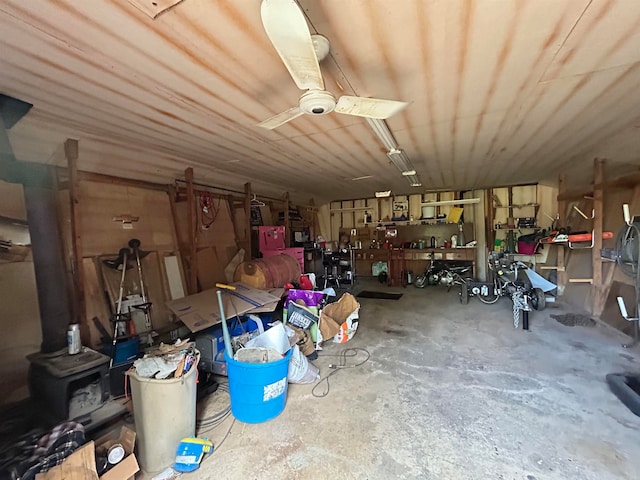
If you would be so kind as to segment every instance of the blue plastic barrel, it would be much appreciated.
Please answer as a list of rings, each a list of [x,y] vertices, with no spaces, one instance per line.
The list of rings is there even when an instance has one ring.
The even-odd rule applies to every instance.
[[[225,353],[229,382],[229,388],[231,404],[231,412],[237,420],[247,423],[260,423],[273,419],[283,411],[285,406],[288,386],[288,372],[292,349],[281,360],[265,363],[254,363],[240,362],[231,358]]]

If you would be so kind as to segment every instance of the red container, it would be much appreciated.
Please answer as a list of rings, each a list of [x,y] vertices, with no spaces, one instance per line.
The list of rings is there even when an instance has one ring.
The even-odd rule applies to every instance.
[[[518,241],[517,244],[517,249],[519,254],[532,255],[536,254],[535,253],[536,247],[536,243],[532,243],[520,241]]]
[[[259,226],[259,249],[262,253],[265,250],[276,250],[285,248],[285,226]]]

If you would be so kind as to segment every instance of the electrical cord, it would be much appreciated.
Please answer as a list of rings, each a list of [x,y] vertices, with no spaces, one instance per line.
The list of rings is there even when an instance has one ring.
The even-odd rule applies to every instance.
[[[216,447],[216,451],[218,451],[221,447],[229,435],[232,429],[235,424],[236,420],[236,418],[234,418],[226,433],[223,438],[218,444]]]
[[[202,227],[207,230],[215,221],[217,217],[220,207],[221,200],[219,196],[217,204],[218,205],[214,205],[214,197],[212,193],[204,191],[200,193],[199,198],[199,202],[201,214]]]
[[[318,356],[328,356],[339,357],[339,364],[329,364],[329,368],[333,370],[319,381],[313,388],[311,394],[317,398],[322,398],[327,396],[330,391],[330,385],[329,378],[341,370],[347,368],[355,368],[361,366],[369,360],[371,355],[365,348],[345,348],[338,354],[323,354]],[[365,357],[364,359],[352,365],[347,365],[347,358],[357,357],[360,352],[364,353]],[[326,386],[320,394],[316,392],[317,388],[326,381]]]
[[[228,406],[209,416],[197,419],[196,423],[198,436],[202,436],[202,434],[209,432],[222,425],[231,415],[230,402]],[[230,433],[236,422],[236,418],[233,418],[233,420],[219,443],[215,444],[213,453],[217,452],[222,446],[230,434]],[[229,388],[228,383],[219,383],[217,391],[229,392]],[[207,455],[202,462],[206,462],[211,455]]]
[[[221,410],[211,415],[196,420],[196,424],[199,434],[205,433],[212,430],[222,424],[231,413],[230,404]],[[217,390],[229,393],[229,388],[227,383],[220,383]]]

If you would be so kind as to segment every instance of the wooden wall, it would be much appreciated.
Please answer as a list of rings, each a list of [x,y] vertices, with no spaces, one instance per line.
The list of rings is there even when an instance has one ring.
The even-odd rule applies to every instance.
[[[108,332],[112,331],[111,319],[118,298],[121,273],[105,266],[104,260],[117,258],[119,250],[126,247],[132,238],[140,240],[142,252],[149,252],[141,261],[145,290],[152,304],[151,313],[154,330],[166,335],[180,326],[164,303],[173,297],[165,262],[166,257],[176,257],[180,266],[177,277],[172,277],[172,283],[187,293],[186,278],[183,262],[190,250],[190,233],[188,229],[188,204],[183,188],[177,197],[170,197],[169,188],[154,188],[112,178],[99,180],[81,180],[78,184],[79,229],[83,265],[86,326],[84,330],[85,346],[100,347],[101,336],[93,321],[94,316]],[[16,400],[27,396],[26,380],[28,364],[24,355],[39,350],[41,339],[40,319],[33,265],[28,256],[26,261],[9,263],[0,261],[0,351],[2,355],[2,401]],[[202,290],[214,287],[216,282],[227,282],[225,268],[242,247],[248,258],[251,254],[248,248],[251,231],[246,221],[244,198],[240,193],[232,197],[209,192],[215,215],[205,215],[199,201],[201,196],[198,190],[195,200],[196,222],[195,234],[197,257],[198,289]],[[70,205],[68,185],[63,178],[58,193],[58,211],[60,230],[63,240],[69,285],[73,285]],[[23,190],[21,186],[0,182],[0,216],[26,221]],[[133,259],[125,277],[124,296],[141,292],[141,286],[136,263]],[[275,221],[270,203],[260,209],[264,223],[271,224]],[[118,220],[136,217],[131,223]],[[78,292],[69,292],[75,298]]]
[[[163,191],[129,186],[88,181],[80,181],[79,186],[79,198],[80,226],[84,273],[84,285],[89,337],[89,345],[96,348],[100,345],[100,335],[92,320],[95,316],[109,333],[113,329],[109,318],[115,309],[119,293],[120,273],[105,266],[104,260],[115,259],[120,249],[128,247],[128,242],[134,238],[141,241],[140,249],[144,252],[149,252],[141,261],[145,290],[152,304],[151,315],[154,329],[165,329],[174,319],[164,303],[168,298],[168,285],[164,270],[164,257],[177,253],[176,231],[172,217],[168,194]],[[71,258],[69,204],[68,189],[59,192],[59,208],[68,264]],[[140,293],[140,279],[134,258],[130,263],[134,268],[127,270],[125,277],[124,295]],[[137,221],[128,223],[116,220],[127,216],[138,217]]]
[[[632,333],[632,325],[621,316],[616,300],[616,296],[623,296],[630,315],[635,315],[635,294],[632,278],[625,275],[618,266],[610,262],[602,261],[602,284],[599,299],[592,298],[595,290],[590,283],[575,281],[581,279],[587,280],[593,278],[593,264],[592,255],[599,253],[590,248],[574,249],[558,246],[552,246],[548,262],[554,264],[558,249],[564,248],[566,259],[566,274],[568,281],[564,290],[563,301],[574,307],[578,311],[593,315],[611,326],[628,334]],[[604,165],[603,198],[602,203],[603,213],[602,217],[603,231],[613,232],[614,238],[602,240],[602,248],[616,248],[615,238],[619,231],[625,227],[622,209],[624,203],[630,204],[631,215],[640,215],[640,178],[637,174],[617,179],[607,178],[607,166],[605,160]],[[590,218],[585,219],[577,210],[581,210],[587,217],[591,217],[594,206],[594,194],[587,190],[583,192],[573,191],[569,182],[567,188],[570,199],[566,201],[566,221],[564,226],[570,227],[572,232],[581,231],[591,232],[594,227],[594,220]],[[603,309],[600,297],[605,299]]]
[[[28,365],[25,355],[40,350],[41,336],[40,319],[33,263],[29,254],[24,261],[14,262],[0,261],[0,379],[0,405],[20,400],[29,396],[26,382]],[[22,186],[0,181],[0,216],[18,220],[27,221]]]
[[[614,240],[603,240],[603,247],[615,248],[615,235],[625,226],[622,211],[622,205],[628,202],[631,215],[640,215],[640,182],[633,188],[616,188],[604,192],[604,230],[614,232]],[[613,277],[610,291],[602,313],[600,319],[614,327],[628,334],[632,334],[632,325],[622,317],[618,308],[616,297],[621,295],[624,299],[629,313],[635,316],[635,292],[633,279],[624,274],[620,268],[616,267]]]

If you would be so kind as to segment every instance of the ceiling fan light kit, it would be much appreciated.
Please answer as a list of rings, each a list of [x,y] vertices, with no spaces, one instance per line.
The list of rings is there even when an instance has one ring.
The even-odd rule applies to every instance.
[[[313,115],[323,115],[334,111],[336,104],[335,97],[329,92],[321,90],[309,90],[300,97],[299,106],[303,113]]]

